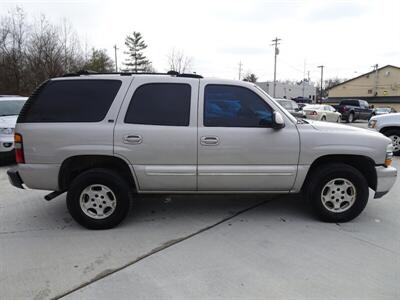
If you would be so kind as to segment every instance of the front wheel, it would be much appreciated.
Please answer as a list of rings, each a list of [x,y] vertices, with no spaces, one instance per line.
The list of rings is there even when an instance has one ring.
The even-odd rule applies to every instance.
[[[364,176],[356,169],[350,165],[337,163],[320,166],[317,170],[310,174],[311,178],[307,190],[307,197],[310,201],[314,211],[319,218],[326,222],[347,222],[357,217],[364,209],[368,201],[369,192],[368,188],[368,184]]]
[[[393,129],[391,130],[385,131],[384,134],[392,140],[393,148],[393,154],[397,156],[400,156],[400,129]]]
[[[114,227],[120,223],[125,217],[129,211],[131,196],[131,192],[127,183],[119,174],[113,171],[105,169],[94,169],[84,172],[74,179],[67,193],[67,207],[72,217],[81,225],[90,229],[106,229]]]

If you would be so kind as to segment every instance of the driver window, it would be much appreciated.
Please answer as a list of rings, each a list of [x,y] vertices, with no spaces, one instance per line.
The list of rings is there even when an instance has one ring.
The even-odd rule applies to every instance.
[[[252,91],[244,87],[229,85],[207,85],[205,89],[204,104],[204,126],[221,127],[271,127],[272,123],[272,110],[265,101]]]

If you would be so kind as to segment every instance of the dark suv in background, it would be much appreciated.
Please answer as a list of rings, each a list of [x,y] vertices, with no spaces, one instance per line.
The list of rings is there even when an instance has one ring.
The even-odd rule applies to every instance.
[[[342,119],[349,123],[351,123],[358,119],[363,120],[368,120],[372,117],[373,110],[370,106],[367,101],[358,99],[348,99],[340,101],[339,105],[334,105],[335,109],[342,114]]]

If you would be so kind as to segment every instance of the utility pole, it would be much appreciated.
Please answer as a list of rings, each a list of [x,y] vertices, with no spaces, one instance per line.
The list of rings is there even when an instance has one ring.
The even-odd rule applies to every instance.
[[[118,72],[118,68],[117,57],[117,50],[119,50],[119,47],[118,49],[116,44],[112,47],[114,48],[115,56],[115,71]]]
[[[378,94],[378,64],[376,64],[372,66],[374,68],[375,74],[375,91],[374,96],[377,96]]]
[[[239,68],[238,79],[241,80],[242,72],[242,63],[240,60],[239,64]]]
[[[322,87],[323,83],[323,71],[324,67],[325,66],[321,65],[317,67],[320,68],[321,68],[321,72],[320,87],[320,103],[322,103],[323,91]]]
[[[276,73],[277,57],[278,53],[279,55],[279,50],[277,46],[281,43],[278,42],[282,40],[281,39],[276,37],[273,41],[272,39],[273,44],[270,44],[275,47],[274,56],[274,75],[273,92],[273,96],[275,99],[276,93]]]

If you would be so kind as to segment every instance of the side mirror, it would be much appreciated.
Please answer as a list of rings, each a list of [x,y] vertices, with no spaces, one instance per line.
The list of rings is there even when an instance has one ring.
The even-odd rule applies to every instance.
[[[281,113],[277,111],[276,110],[273,114],[272,127],[276,129],[280,129],[286,126],[285,125],[284,119]]]

